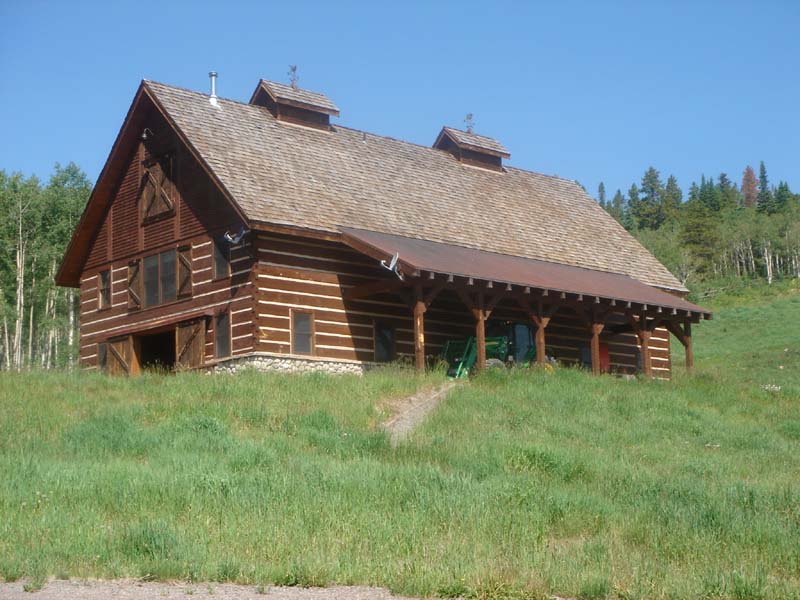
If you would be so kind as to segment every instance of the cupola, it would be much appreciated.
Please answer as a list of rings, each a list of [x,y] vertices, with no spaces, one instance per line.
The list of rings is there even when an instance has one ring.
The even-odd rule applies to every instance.
[[[434,144],[434,148],[450,152],[461,162],[468,165],[499,171],[503,170],[502,159],[511,157],[509,151],[495,139],[477,134],[470,131],[464,131],[444,126]]]
[[[261,79],[250,100],[250,104],[266,107],[278,120],[327,130],[330,125],[330,116],[339,117],[339,109],[328,97],[323,94],[302,89],[292,85],[286,85]]]

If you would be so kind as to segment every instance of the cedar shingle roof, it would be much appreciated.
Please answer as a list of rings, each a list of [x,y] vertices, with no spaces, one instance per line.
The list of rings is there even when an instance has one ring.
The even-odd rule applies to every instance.
[[[260,85],[266,89],[276,100],[287,100],[293,103],[303,105],[314,108],[335,116],[339,116],[339,109],[328,97],[323,94],[307,90],[296,88],[272,81],[261,80]]]
[[[223,99],[213,108],[207,95],[158,83],[145,82],[147,88],[252,221],[288,225],[336,233],[345,226],[626,275],[650,285],[685,291],[684,286],[575,182],[510,167],[499,172],[462,165],[448,152],[338,126],[324,131],[277,121],[266,108]]]

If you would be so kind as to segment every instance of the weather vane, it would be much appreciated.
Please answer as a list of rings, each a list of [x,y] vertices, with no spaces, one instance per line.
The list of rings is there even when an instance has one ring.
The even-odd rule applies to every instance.
[[[292,88],[297,89],[297,83],[299,78],[297,74],[297,65],[290,65],[287,74],[289,76],[290,82]]]
[[[473,113],[468,113],[465,118],[464,122],[466,126],[466,130],[469,134],[474,132],[474,117]]]

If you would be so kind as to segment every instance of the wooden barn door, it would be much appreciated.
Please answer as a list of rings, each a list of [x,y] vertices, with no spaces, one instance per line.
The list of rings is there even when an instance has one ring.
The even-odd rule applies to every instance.
[[[202,366],[205,349],[205,317],[193,320],[184,322],[178,324],[176,330],[176,359],[175,364],[176,370],[183,370]]]
[[[138,373],[138,364],[133,346],[133,337],[129,335],[120,338],[110,339],[107,343],[106,366],[106,373],[113,375],[128,375]]]

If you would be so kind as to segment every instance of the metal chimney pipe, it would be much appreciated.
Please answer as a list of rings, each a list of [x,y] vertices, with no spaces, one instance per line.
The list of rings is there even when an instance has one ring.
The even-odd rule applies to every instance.
[[[211,88],[210,97],[209,101],[212,106],[218,106],[216,91],[216,79],[218,75],[216,71],[210,71],[209,74]]]

